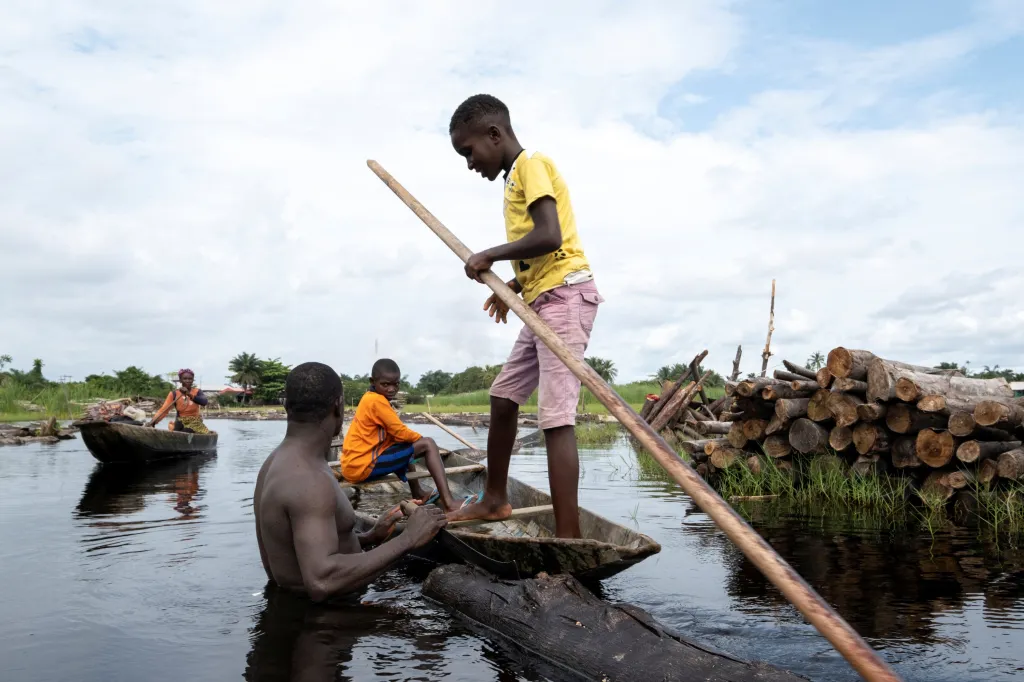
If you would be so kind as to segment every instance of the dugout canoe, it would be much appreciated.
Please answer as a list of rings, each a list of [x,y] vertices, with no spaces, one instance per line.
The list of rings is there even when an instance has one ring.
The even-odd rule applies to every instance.
[[[530,577],[545,572],[551,575],[568,574],[582,580],[601,580],[614,575],[659,552],[661,546],[650,537],[580,507],[581,539],[563,539],[555,537],[553,512],[532,513],[503,521],[448,528],[452,533],[475,550],[499,561],[514,561],[521,576]],[[408,485],[395,479],[359,485],[360,493],[355,499],[356,514],[363,523],[372,523],[380,512],[409,497]],[[464,471],[448,474],[449,486],[457,500],[483,490],[486,470],[478,458],[467,456],[471,451],[453,451],[445,457],[446,469],[460,468]],[[509,499],[513,509],[523,509],[551,507],[551,495],[509,476],[508,482]],[[422,554],[424,558],[450,560],[451,556],[443,557],[437,543],[430,543]]]
[[[101,462],[111,464],[141,464],[216,451],[218,436],[214,431],[208,434],[194,434],[140,426],[121,422],[91,421],[82,421],[74,423],[80,430],[82,438],[92,455]]]

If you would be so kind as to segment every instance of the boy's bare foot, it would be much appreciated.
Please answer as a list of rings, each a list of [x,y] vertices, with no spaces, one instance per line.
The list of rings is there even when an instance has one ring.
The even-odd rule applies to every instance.
[[[465,506],[461,508],[450,511],[446,514],[449,522],[472,520],[498,521],[510,518],[512,511],[510,503],[503,501],[493,505],[486,497],[482,500]]]

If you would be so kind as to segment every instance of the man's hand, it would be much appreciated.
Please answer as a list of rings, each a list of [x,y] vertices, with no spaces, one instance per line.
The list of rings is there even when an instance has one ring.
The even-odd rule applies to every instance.
[[[487,311],[489,316],[494,318],[495,323],[507,323],[507,316],[509,308],[504,302],[500,300],[496,294],[493,294],[487,298],[484,304],[483,309]]]
[[[472,255],[465,264],[465,272],[470,279],[474,279],[478,282],[483,283],[481,273],[490,270],[495,260],[484,252],[480,252]]]
[[[367,534],[371,544],[378,544],[382,543],[390,537],[398,521],[404,516],[401,507],[396,505],[395,507],[379,515],[372,529]]]
[[[447,519],[440,507],[433,505],[420,506],[410,515],[408,523],[403,535],[407,537],[410,544],[410,549],[416,549],[424,546],[430,542],[440,530],[447,525]]]

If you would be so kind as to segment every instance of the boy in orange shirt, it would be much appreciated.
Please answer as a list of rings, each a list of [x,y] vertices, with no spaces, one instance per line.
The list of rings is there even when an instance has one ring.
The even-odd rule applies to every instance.
[[[409,484],[412,495],[424,503],[430,498],[425,495],[417,479],[408,480],[405,473],[411,470],[415,459],[425,459],[426,466],[435,483],[440,504],[445,511],[454,509],[454,502],[447,484],[443,462],[435,441],[410,429],[401,421],[390,402],[398,392],[401,374],[398,365],[391,359],[380,359],[372,366],[370,390],[363,395],[344,439],[340,459],[342,474],[348,482],[371,481],[392,474]]]

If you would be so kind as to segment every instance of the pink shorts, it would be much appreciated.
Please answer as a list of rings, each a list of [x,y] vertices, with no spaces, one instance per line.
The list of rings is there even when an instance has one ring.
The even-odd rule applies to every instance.
[[[490,396],[511,400],[521,406],[525,404],[535,389],[539,388],[538,401],[539,428],[544,429],[574,425],[581,382],[529,328],[524,326],[515,343],[510,355],[490,389]],[[590,338],[599,304],[604,301],[592,280],[583,284],[561,286],[541,294],[531,305],[534,311],[568,344],[577,358],[582,360]]]

